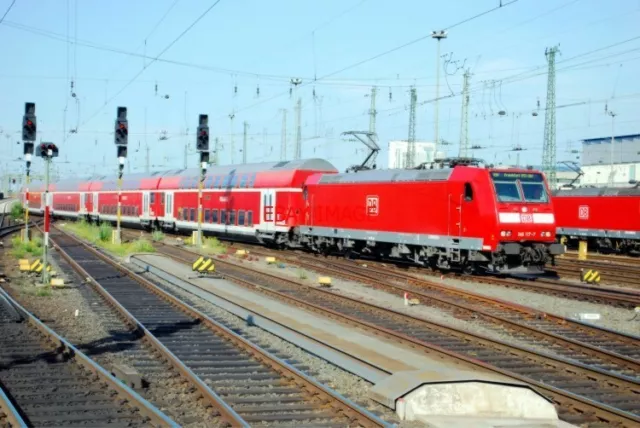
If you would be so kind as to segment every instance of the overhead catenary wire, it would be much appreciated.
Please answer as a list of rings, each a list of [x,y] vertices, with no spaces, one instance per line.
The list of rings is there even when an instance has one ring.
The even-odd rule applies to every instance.
[[[135,75],[115,94],[107,100],[107,102],[82,123],[82,125],[86,124],[98,114],[107,105],[128,88],[143,72],[163,55],[167,51],[185,35],[216,6],[221,2],[221,0],[217,0],[201,14],[184,30],[157,55],[151,62],[147,64]]]
[[[13,0],[11,4],[9,5],[7,9],[3,15],[0,19],[0,23],[2,23],[15,4],[16,2],[16,0]]]

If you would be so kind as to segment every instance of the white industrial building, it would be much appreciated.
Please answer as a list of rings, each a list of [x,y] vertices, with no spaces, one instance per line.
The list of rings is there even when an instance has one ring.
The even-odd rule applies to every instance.
[[[635,171],[640,171],[640,134],[614,136],[612,147],[612,137],[607,137],[582,140],[582,164],[581,168],[584,174],[580,181],[581,185],[604,186],[608,185],[611,174],[613,173],[613,186],[628,186],[629,182],[640,178]]]
[[[388,169],[402,168],[406,168],[406,160],[408,149],[408,141],[397,140],[393,141],[390,141],[388,147]],[[420,165],[422,163],[434,161],[435,144],[431,142],[419,141],[415,141],[415,155],[414,166]]]

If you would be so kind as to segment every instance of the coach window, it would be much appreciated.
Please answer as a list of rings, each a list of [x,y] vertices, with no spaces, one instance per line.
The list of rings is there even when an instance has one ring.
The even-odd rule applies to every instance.
[[[216,209],[212,210],[212,223],[218,223],[218,211],[219,210]]]
[[[464,197],[466,201],[472,201],[473,199],[473,189],[470,182],[469,184],[468,182],[464,184]]]
[[[236,213],[236,211],[234,210],[230,210],[229,213],[229,224],[231,225],[235,225]]]
[[[153,204],[155,203],[155,194],[156,193],[152,192],[150,194],[150,203]]]
[[[226,210],[221,210],[220,213],[221,220],[221,224],[225,225],[226,223],[227,225],[227,215]]]
[[[246,187],[247,181],[247,175],[242,175],[240,181],[240,187],[242,188]]]
[[[206,223],[210,223],[211,213],[211,211],[207,209],[204,213],[204,222]]]
[[[253,226],[253,213],[251,210],[247,212],[247,225],[249,226]]]
[[[214,186],[212,187],[217,188],[220,186],[220,176],[216,176],[215,178],[214,185]]]
[[[196,209],[192,208],[190,210],[190,221],[192,221],[192,222],[196,220],[195,214],[195,210]]]
[[[231,187],[236,187],[238,183],[238,177],[237,175],[233,175],[231,178],[230,188]]]
[[[252,174],[249,180],[248,187],[254,187],[255,182],[256,174]]]
[[[244,226],[245,224],[245,211],[241,210],[239,210],[238,213],[238,225],[240,226]]]

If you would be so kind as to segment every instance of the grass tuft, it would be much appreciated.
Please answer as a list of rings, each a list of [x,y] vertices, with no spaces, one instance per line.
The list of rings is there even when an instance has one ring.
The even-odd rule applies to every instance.
[[[10,217],[15,221],[19,220],[24,218],[24,209],[21,203],[19,202],[15,202],[11,207],[10,213]]]
[[[163,232],[159,230],[155,230],[152,234],[152,240],[156,242],[160,242],[164,240],[165,236]]]
[[[36,257],[41,256],[43,252],[43,248],[42,247],[43,243],[42,238],[38,236],[34,237],[28,242],[24,243],[19,235],[12,237],[11,242],[12,246],[11,253],[15,258]]]
[[[226,246],[215,237],[205,237],[203,244],[203,250],[208,253],[215,254],[226,254],[227,250]]]
[[[118,256],[123,257],[133,253],[144,252],[155,252],[155,248],[153,247],[152,243],[144,239],[140,239],[127,243],[115,244],[111,242],[112,233],[113,227],[108,223],[103,223],[99,226],[88,223],[84,220],[73,223],[68,223],[65,228],[80,238],[106,250]]]

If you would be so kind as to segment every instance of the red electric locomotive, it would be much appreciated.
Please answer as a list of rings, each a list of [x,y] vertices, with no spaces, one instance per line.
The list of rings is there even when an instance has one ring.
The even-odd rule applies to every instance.
[[[307,181],[304,193],[306,212],[304,224],[298,228],[302,243],[316,251],[327,252],[335,250],[401,259],[438,268],[461,268],[468,272],[480,271],[503,272],[540,272],[553,257],[563,253],[565,247],[555,243],[555,223],[552,205],[544,178],[539,172],[529,170],[480,168],[475,164],[459,166],[455,160],[431,166],[439,169],[393,170],[371,170],[350,174],[316,175]]]
[[[552,206],[543,176],[537,171],[481,168],[474,162],[448,161],[424,169],[404,170],[370,170],[341,174],[322,158],[232,166],[216,166],[207,171],[203,192],[203,229],[207,234],[242,240],[251,240],[281,248],[302,248],[325,253],[338,252],[402,259],[439,268],[460,268],[466,271],[517,272],[540,272],[553,257],[563,252],[564,246],[555,243],[555,223]],[[124,176],[121,199],[123,223],[181,231],[197,229],[197,210],[199,169]],[[53,215],[59,217],[82,217],[99,222],[116,220],[117,190],[115,180],[100,177],[82,181],[67,180],[52,186]],[[30,211],[41,213],[41,204],[34,205],[42,189],[36,185],[30,196]]]
[[[615,252],[637,256],[640,255],[640,190],[637,186],[624,188],[599,188],[589,187],[570,189],[563,189],[556,191],[553,198],[554,206],[556,211],[557,237],[571,246],[576,246],[578,240],[585,240],[589,243],[589,247],[605,253]]]

